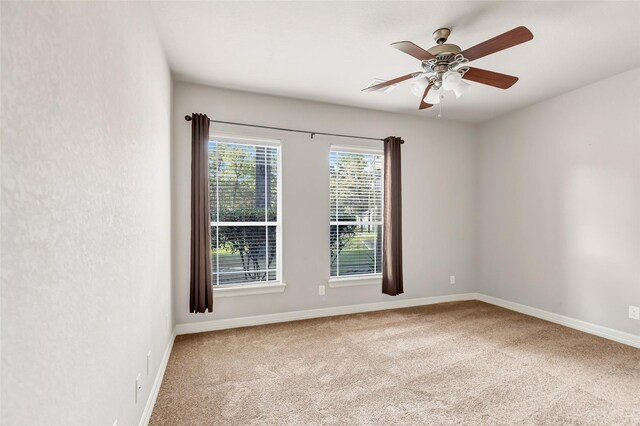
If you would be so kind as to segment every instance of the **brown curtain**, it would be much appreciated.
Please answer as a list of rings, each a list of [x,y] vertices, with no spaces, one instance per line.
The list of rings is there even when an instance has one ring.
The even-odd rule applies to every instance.
[[[383,229],[383,258],[382,293],[394,296],[403,293],[402,244],[402,208],[401,185],[401,146],[404,142],[400,137],[389,137],[384,140],[384,206]]]
[[[191,237],[190,260],[190,312],[195,313],[213,312],[213,296],[211,263],[210,210],[208,164],[209,118],[205,115],[194,113],[192,117],[191,170]]]

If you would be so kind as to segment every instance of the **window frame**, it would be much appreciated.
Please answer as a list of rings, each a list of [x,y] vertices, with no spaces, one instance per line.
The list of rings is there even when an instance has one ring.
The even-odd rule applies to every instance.
[[[361,274],[339,276],[331,276],[331,263],[329,263],[329,279],[326,281],[330,288],[334,288],[371,285],[382,285],[382,272],[377,273]],[[384,150],[385,149],[367,146],[337,145],[332,144],[329,148],[329,159],[330,161],[332,152],[342,152],[367,155],[380,155],[382,158],[382,164],[384,168]],[[382,226],[384,222],[384,188],[382,188],[381,201],[381,211],[382,219],[379,224]],[[335,221],[331,220],[331,214],[329,218],[330,227],[336,225],[341,221]],[[331,170],[329,167],[329,189],[331,186]],[[331,207],[331,193],[329,193],[329,210]],[[384,180],[384,169],[382,171]],[[382,237],[384,240],[384,232]]]
[[[277,163],[277,183],[276,187],[278,196],[277,199],[277,219],[274,225],[269,222],[255,222],[259,226],[264,223],[267,226],[276,226],[276,279],[268,281],[258,281],[237,283],[221,284],[216,284],[212,283],[213,290],[216,297],[223,297],[240,296],[270,293],[280,293],[284,291],[286,286],[282,278],[283,265],[282,228],[282,145],[280,140],[231,134],[215,133],[209,133],[209,142],[213,141],[217,142],[242,145],[248,145],[271,148],[275,147],[278,148]],[[210,226],[214,227],[214,224],[227,223],[210,221]],[[238,222],[250,224],[254,222]],[[212,267],[211,273],[213,277],[214,272]]]

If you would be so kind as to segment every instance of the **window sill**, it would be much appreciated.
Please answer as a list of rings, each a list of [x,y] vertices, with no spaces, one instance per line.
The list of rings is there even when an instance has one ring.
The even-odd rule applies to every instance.
[[[286,287],[286,284],[281,282],[271,282],[269,283],[242,284],[220,287],[214,287],[213,291],[214,297],[218,298],[225,297],[245,296],[252,295],[274,293],[283,293]]]
[[[381,274],[371,274],[369,275],[365,275],[345,277],[339,277],[329,278],[328,283],[329,287],[333,288],[346,287],[356,286],[373,285],[382,285],[382,278]]]

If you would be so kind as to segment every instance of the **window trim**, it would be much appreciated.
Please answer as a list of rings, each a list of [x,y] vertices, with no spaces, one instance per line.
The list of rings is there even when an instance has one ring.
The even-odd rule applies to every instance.
[[[276,280],[218,285],[212,283],[213,290],[216,297],[224,297],[241,296],[257,294],[276,293],[284,292],[286,288],[282,275],[283,271],[283,231],[282,208],[283,203],[282,192],[282,147],[281,140],[249,136],[224,133],[219,133],[209,132],[209,141],[215,138],[218,142],[268,147],[277,147],[278,151],[277,164],[278,164],[277,183],[278,202],[277,205],[277,222],[269,221],[259,222],[261,227],[263,223],[266,226],[276,226],[278,230],[276,233],[276,240],[279,250],[276,250]],[[225,223],[235,223],[233,222],[218,222],[219,226]],[[241,222],[244,224],[248,224],[252,222]]]
[[[265,282],[256,282],[246,283],[228,284],[216,286],[214,285],[213,291],[216,297],[216,298],[223,297],[228,297],[245,296],[261,294],[278,293],[284,292],[286,288],[286,283],[279,281],[269,281]]]
[[[382,273],[376,273],[374,274],[363,274],[346,276],[330,277],[327,281],[330,288],[350,287],[355,286],[378,285],[382,285]]]
[[[338,276],[331,276],[331,265],[329,265],[329,279],[326,281],[330,288],[350,287],[354,286],[377,285],[382,285],[382,272],[378,273],[362,274]],[[384,149],[366,146],[346,145],[336,145],[332,144],[329,148],[329,155],[334,151],[360,154],[381,155],[384,168]],[[343,223],[360,225],[365,224],[370,224],[373,222],[353,221],[343,221]],[[384,215],[384,190],[382,190],[382,215]],[[330,221],[330,226],[339,225],[340,221]],[[376,225],[383,225],[384,221],[384,216],[379,224],[376,221]]]
[[[333,151],[337,151],[353,153],[360,154],[369,154],[380,155],[384,156],[384,150],[381,148],[370,147],[366,146],[344,145],[330,145],[329,152]]]
[[[217,133],[209,133],[209,139],[215,138],[222,142],[229,143],[237,143],[249,145],[265,146],[270,147],[281,147],[281,140],[277,139],[262,138],[249,136],[229,134]]]

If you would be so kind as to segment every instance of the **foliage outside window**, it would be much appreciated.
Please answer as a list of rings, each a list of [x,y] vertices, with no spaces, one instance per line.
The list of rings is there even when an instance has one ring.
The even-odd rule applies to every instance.
[[[242,143],[238,141],[213,139],[209,143],[209,176],[211,208],[211,250],[213,285],[221,285],[273,281],[279,281],[279,248],[280,222],[278,211],[279,196],[278,189],[280,148],[276,146],[265,146]]]
[[[330,277],[377,274],[382,272],[382,177],[382,154],[367,152],[353,152],[336,148],[330,151]]]

